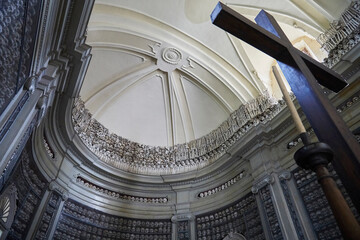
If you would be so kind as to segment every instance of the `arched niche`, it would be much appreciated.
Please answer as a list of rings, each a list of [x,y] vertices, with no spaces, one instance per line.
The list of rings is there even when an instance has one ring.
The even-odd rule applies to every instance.
[[[12,184],[1,194],[0,199],[0,240],[6,239],[8,233],[13,222],[16,210],[17,188]]]
[[[243,235],[239,233],[234,233],[232,232],[228,234],[223,240],[246,240],[245,236],[243,236]]]

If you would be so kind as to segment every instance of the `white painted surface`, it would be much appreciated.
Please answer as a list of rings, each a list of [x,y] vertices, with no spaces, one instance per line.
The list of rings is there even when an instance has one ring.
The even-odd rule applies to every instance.
[[[258,96],[266,90],[275,97],[281,97],[271,72],[271,68],[275,61],[247,44],[229,35],[211,23],[209,17],[217,1],[171,0],[167,1],[157,0],[152,1],[142,0],[98,0],[95,4],[88,28],[87,43],[93,47],[93,56],[80,94],[85,102],[87,107],[101,123],[111,131],[130,140],[149,145],[169,146],[190,141],[205,135],[216,128],[235,110],[242,104]],[[290,40],[295,43],[307,38],[308,48],[321,60],[325,55],[319,51],[319,47],[314,40],[322,30],[323,20],[326,16],[322,12],[334,11],[334,9],[323,9],[318,5],[307,12],[299,7],[304,0],[282,1],[271,1],[236,0],[224,2],[253,21],[260,9],[265,9],[275,17]]]

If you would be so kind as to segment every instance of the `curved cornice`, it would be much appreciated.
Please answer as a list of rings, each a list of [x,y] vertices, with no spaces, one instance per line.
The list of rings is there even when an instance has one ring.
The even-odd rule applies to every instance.
[[[231,116],[216,129],[205,136],[187,143],[168,147],[153,147],[134,142],[116,135],[112,133],[100,123],[92,117],[91,113],[85,108],[84,102],[80,99],[77,100],[72,111],[72,118],[75,131],[83,142],[99,159],[113,167],[126,171],[139,174],[154,175],[162,175],[182,173],[200,169],[214,162],[226,153],[227,149],[237,142],[243,135],[253,127],[270,120],[278,113],[281,107],[278,103],[277,105],[269,96],[264,95],[242,106],[237,110],[231,114]]]

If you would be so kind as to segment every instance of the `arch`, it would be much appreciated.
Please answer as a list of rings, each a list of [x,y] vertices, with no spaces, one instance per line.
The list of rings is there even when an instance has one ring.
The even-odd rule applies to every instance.
[[[0,240],[6,239],[8,233],[13,222],[16,210],[17,189],[14,184],[12,184],[1,194],[0,199]]]
[[[243,235],[239,233],[234,233],[232,232],[228,234],[223,240],[246,240],[245,236],[243,236]]]

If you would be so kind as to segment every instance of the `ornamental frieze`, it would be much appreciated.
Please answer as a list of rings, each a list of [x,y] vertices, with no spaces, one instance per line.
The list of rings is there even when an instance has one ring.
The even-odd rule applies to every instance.
[[[202,168],[217,160],[246,133],[251,129],[261,123],[266,123],[279,113],[284,106],[283,102],[276,102],[266,94],[265,94],[243,105],[231,114],[229,118],[225,121],[216,129],[202,137],[186,143],[173,146],[165,147],[150,146],[131,141],[127,139],[109,132],[109,130],[96,120],[86,108],[84,103],[80,98],[76,99],[72,112],[72,117],[74,129],[84,144],[102,161],[116,168],[129,172],[152,175],[169,174],[181,173]]]

